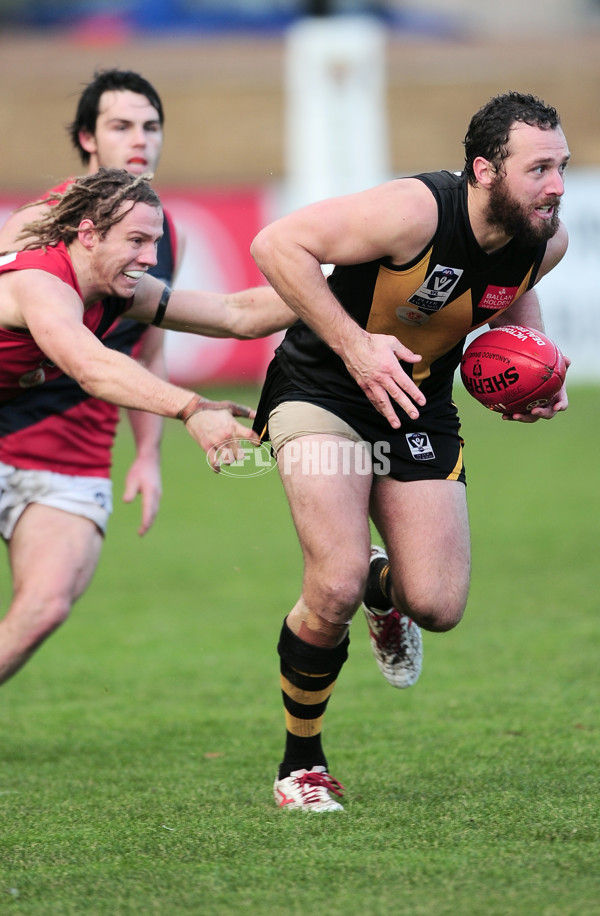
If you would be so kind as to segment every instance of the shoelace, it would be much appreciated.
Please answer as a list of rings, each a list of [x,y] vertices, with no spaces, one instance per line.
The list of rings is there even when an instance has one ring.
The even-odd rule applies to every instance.
[[[397,654],[401,654],[405,649],[402,639],[402,628],[400,625],[400,612],[394,608],[390,613],[381,618],[381,627],[376,634],[376,640],[378,644],[388,650],[393,649]],[[409,617],[409,627],[412,622]]]
[[[325,789],[340,797],[343,797],[344,786],[337,780],[326,773],[320,773],[308,772],[296,778],[302,789],[305,798],[307,802],[319,802],[321,790]]]

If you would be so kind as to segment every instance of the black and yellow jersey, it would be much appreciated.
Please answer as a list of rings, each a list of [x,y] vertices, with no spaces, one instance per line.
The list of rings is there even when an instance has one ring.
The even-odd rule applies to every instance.
[[[372,333],[392,334],[423,359],[417,364],[402,364],[405,370],[421,388],[428,399],[450,392],[455,370],[459,363],[467,334],[487,322],[510,305],[535,283],[546,245],[527,246],[514,239],[501,249],[490,254],[483,251],[475,239],[469,220],[467,204],[467,180],[464,174],[441,171],[414,176],[429,187],[438,204],[438,226],[433,238],[423,251],[409,263],[397,267],[388,257],[352,266],[335,267],[328,281],[332,291],[343,306],[363,328]],[[364,396],[346,369],[341,359],[300,320],[289,329],[276,354],[280,368],[295,386],[332,391],[345,400],[362,400]]]

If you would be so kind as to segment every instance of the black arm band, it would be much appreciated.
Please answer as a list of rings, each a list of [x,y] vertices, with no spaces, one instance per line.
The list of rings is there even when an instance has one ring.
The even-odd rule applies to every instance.
[[[169,300],[172,292],[172,288],[165,284],[157,309],[155,316],[151,323],[153,326],[160,326],[164,318]]]

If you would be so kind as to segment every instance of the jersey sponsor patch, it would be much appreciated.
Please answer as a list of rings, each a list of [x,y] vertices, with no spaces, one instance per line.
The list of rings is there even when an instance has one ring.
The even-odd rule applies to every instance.
[[[423,432],[406,433],[406,439],[408,444],[413,458],[418,461],[431,460],[435,458],[435,454],[427,434]]]
[[[398,307],[395,313],[397,318],[406,324],[413,325],[422,326],[429,320],[430,316],[419,309],[407,307]]]
[[[464,271],[463,269],[448,267],[437,264],[417,290],[406,300],[413,305],[426,311],[435,312],[439,311],[446,303],[454,290]]]
[[[502,287],[489,284],[487,287],[477,307],[496,311],[506,309],[511,304],[515,297],[519,287]]]
[[[25,373],[18,379],[19,387],[26,389],[37,387],[43,384],[46,380],[44,369],[41,366],[35,369]]]

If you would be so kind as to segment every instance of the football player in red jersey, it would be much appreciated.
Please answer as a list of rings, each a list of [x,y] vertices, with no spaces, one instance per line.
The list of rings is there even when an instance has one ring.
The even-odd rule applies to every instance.
[[[103,339],[122,314],[136,322],[211,336],[247,338],[265,336],[290,325],[295,316],[268,285],[234,294],[171,290],[165,282],[150,275],[165,224],[159,199],[148,180],[122,169],[102,170],[72,182],[40,220],[26,226],[24,250],[0,256],[0,533],[7,542],[13,581],[13,600],[0,626],[0,684],[17,671],[49,634],[61,624],[90,581],[97,564],[111,505],[109,470],[112,432],[71,422],[71,411],[78,412],[71,381],[90,396],[135,410],[181,419],[194,439],[212,458],[213,467],[239,457],[238,439],[259,439],[234,418],[252,416],[251,409],[228,402],[213,402],[161,379],[129,356],[104,344]]]
[[[164,113],[162,101],[155,87],[140,74],[129,70],[109,69],[97,72],[81,93],[73,122],[69,128],[70,139],[89,175],[101,168],[120,168],[137,175],[147,172],[156,173],[163,145]],[[163,422],[160,416],[137,411],[128,414],[135,445],[135,457],[126,477],[123,499],[129,503],[140,493],[142,516],[138,534],[144,535],[154,523],[161,497],[160,450]],[[166,379],[167,375],[164,353],[164,330],[126,321],[115,326],[105,340],[108,345],[134,356],[155,374]],[[184,237],[182,231],[165,211],[163,235],[159,244],[158,263],[149,271],[173,287],[184,250]],[[51,195],[66,189],[74,179],[70,177],[47,193],[48,202],[22,208],[12,214],[0,230],[0,251],[21,248],[25,242],[19,236],[25,225],[43,216],[52,204]],[[119,419],[118,407],[83,395],[79,388],[79,404],[68,414],[73,422],[85,427],[112,428],[113,439]],[[73,399],[77,396],[72,382]]]
[[[155,87],[141,75],[130,70],[108,69],[96,72],[79,97],[74,119],[69,128],[70,139],[87,173],[92,174],[100,168],[121,168],[137,175],[157,170],[163,145],[164,113],[162,101]],[[43,445],[41,437],[36,437],[37,449],[45,448],[47,454],[56,455],[68,449],[73,437],[79,444],[78,459],[72,469],[73,475],[89,479],[90,472],[106,474],[120,416],[119,407],[90,396],[72,379],[64,377],[61,393],[63,405],[70,397],[69,408],[63,412],[64,422],[54,429],[54,438]],[[143,411],[127,411],[135,446],[135,455],[125,479],[123,500],[130,503],[139,493],[141,500],[141,517],[138,533],[143,536],[153,524],[159,508],[162,490],[160,461],[163,417]],[[19,638],[1,635],[7,624],[0,623],[0,682],[19,666],[21,647],[55,629],[68,612],[74,592],[70,576],[66,575],[60,583],[55,611],[45,608],[43,625],[33,620],[28,624],[26,605],[21,613]],[[133,356],[157,376],[166,380],[167,374],[164,351],[164,329],[125,320],[117,321],[105,339],[106,344]],[[184,250],[184,238],[181,230],[165,211],[163,235],[159,244],[158,263],[149,271],[173,287]],[[49,201],[14,211],[0,229],[0,251],[18,249],[26,242],[19,235],[25,225],[44,216],[53,202]],[[100,558],[95,531],[83,543],[86,571],[76,589],[78,595],[86,588]],[[110,513],[112,506],[112,483],[106,482],[105,510]],[[100,442],[107,444],[99,470],[95,453]],[[47,193],[64,191],[74,179],[69,178]],[[81,431],[88,431],[89,449],[82,447]],[[68,510],[72,514],[78,514],[78,505],[75,501]]]

